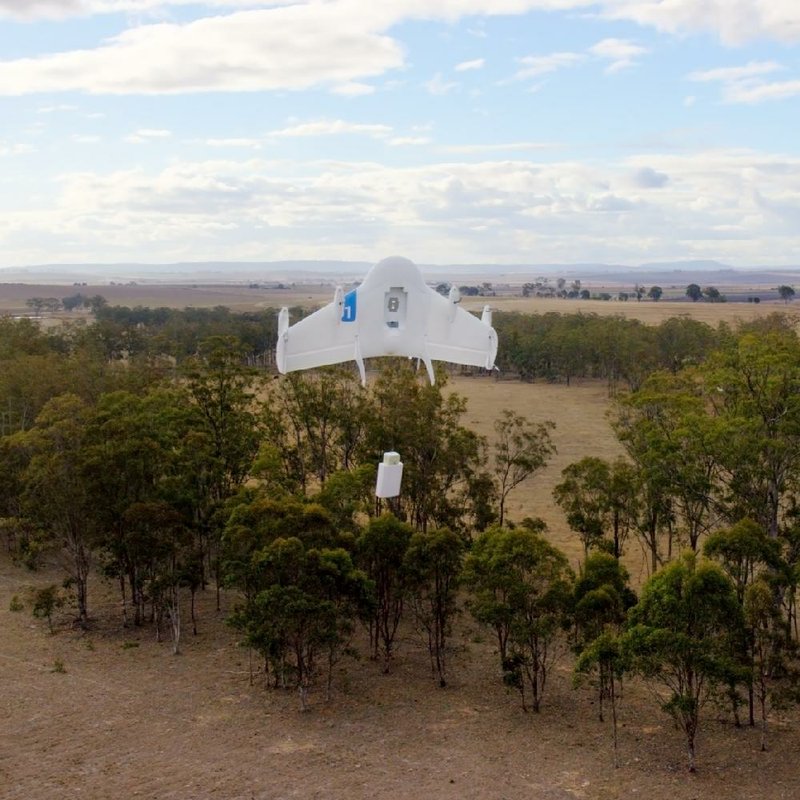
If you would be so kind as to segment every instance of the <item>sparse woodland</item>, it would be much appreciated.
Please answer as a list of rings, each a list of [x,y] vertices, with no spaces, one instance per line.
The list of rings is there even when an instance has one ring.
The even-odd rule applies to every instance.
[[[586,315],[497,314],[502,373],[526,380],[604,379],[614,396],[613,425],[626,456],[611,462],[590,454],[566,468],[553,496],[583,548],[582,562],[573,565],[549,540],[545,524],[537,518],[509,519],[506,500],[547,463],[553,452],[550,426],[498,407],[492,442],[473,433],[463,420],[467,401],[447,390],[444,369],[433,387],[405,361],[387,362],[364,389],[347,368],[277,378],[270,369],[276,315],[235,315],[226,310],[124,309],[99,305],[95,324],[44,333],[31,321],[0,318],[0,542],[12,557],[29,570],[54,557],[64,566],[64,584],[39,591],[33,611],[51,626],[67,601],[79,627],[92,626],[91,576],[100,572],[120,596],[120,626],[150,626],[180,653],[181,641],[194,630],[197,593],[236,593],[229,624],[272,687],[297,689],[303,710],[335,694],[334,666],[349,658],[361,631],[366,631],[371,659],[390,672],[400,625],[415,626],[429,650],[431,678],[444,688],[454,664],[455,614],[469,612],[496,645],[497,671],[487,679],[504,681],[526,710],[547,715],[548,680],[556,663],[574,662],[576,680],[590,680],[616,742],[616,703],[625,681],[645,681],[683,736],[690,771],[703,757],[694,750],[708,701],[721,703],[737,726],[758,725],[767,749],[771,709],[798,700],[798,582],[800,578],[800,343],[791,320],[777,314],[735,329],[676,318],[650,329],[636,321]],[[386,449],[401,452],[405,467],[402,497],[381,503],[374,498],[375,467]],[[650,578],[633,588],[621,558],[633,546],[647,553]],[[370,669],[366,658],[351,669]]]

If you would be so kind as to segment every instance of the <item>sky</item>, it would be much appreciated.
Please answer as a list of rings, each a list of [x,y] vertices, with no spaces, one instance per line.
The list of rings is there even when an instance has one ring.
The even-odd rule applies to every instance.
[[[398,254],[426,264],[625,264],[710,258],[735,266],[800,266],[800,0],[205,0],[0,0],[0,268],[51,263],[322,260],[375,261]]]

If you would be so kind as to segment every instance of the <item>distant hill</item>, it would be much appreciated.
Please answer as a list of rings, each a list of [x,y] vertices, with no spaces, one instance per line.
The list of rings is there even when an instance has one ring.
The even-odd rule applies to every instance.
[[[44,264],[0,269],[0,283],[46,283],[53,284],[129,282],[175,284],[210,283],[236,283],[263,280],[300,282],[324,279],[354,280],[363,277],[372,263],[357,261],[307,260],[256,262],[181,262],[165,264],[126,263],[106,264]],[[712,260],[690,260],[670,262],[647,262],[636,266],[596,263],[552,264],[496,264],[492,263],[456,264],[419,264],[428,280],[474,279],[497,280],[518,283],[541,276],[579,278],[594,281],[672,285],[685,285],[692,282],[719,285],[756,284],[763,285],[800,282],[800,265],[776,268],[756,266],[737,268]]]

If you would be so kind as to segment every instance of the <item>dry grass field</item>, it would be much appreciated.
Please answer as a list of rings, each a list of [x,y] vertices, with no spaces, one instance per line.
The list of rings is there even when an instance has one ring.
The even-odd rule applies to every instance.
[[[173,657],[169,643],[156,643],[150,629],[123,629],[114,587],[97,577],[91,589],[93,629],[82,635],[63,613],[54,636],[29,610],[10,611],[12,596],[26,600],[32,588],[61,579],[55,564],[31,573],[0,554],[0,797],[4,800],[140,798],[164,800],[278,800],[292,798],[401,800],[412,798],[514,800],[618,800],[641,797],[650,800],[756,799],[794,800],[800,796],[800,771],[795,760],[800,744],[800,715],[795,711],[772,714],[771,750],[761,754],[757,730],[734,728],[725,712],[709,706],[698,742],[699,773],[687,775],[681,734],[658,708],[657,700],[636,682],[626,687],[620,713],[620,767],[613,767],[610,724],[598,722],[591,688],[573,688],[568,655],[552,677],[541,714],[525,714],[500,682],[490,633],[478,629],[465,612],[458,622],[450,686],[436,689],[418,635],[406,627],[392,672],[387,677],[368,658],[340,664],[330,704],[316,692],[310,713],[300,714],[294,694],[249,685],[247,656],[223,621],[235,598],[223,595],[223,612],[215,612],[211,595],[201,598],[199,637],[186,636],[183,656]],[[554,420],[557,454],[544,471],[515,490],[510,499],[509,517],[540,516],[548,523],[550,537],[577,565],[582,549],[549,496],[564,466],[588,454],[613,457],[620,451],[607,422],[609,399],[604,383],[559,384],[499,382],[486,378],[453,378],[449,385],[470,401],[464,422],[490,438],[494,418],[502,408],[512,408],[535,421]],[[643,560],[632,541],[626,559],[637,584],[643,577]],[[570,310],[569,301],[541,301],[554,310]],[[631,308],[673,309],[683,304],[640,304]],[[769,307],[742,304],[735,311],[763,313]],[[704,306],[722,318],[733,306]],[[610,303],[583,303],[587,311],[609,307]],[[359,632],[355,647],[365,654],[365,637]],[[152,305],[182,305],[160,296]]]
[[[51,297],[62,298],[79,292],[85,296],[102,295],[112,305],[187,308],[211,308],[224,305],[235,311],[251,311],[284,306],[320,307],[333,299],[334,282],[301,284],[291,289],[249,288],[247,284],[189,284],[91,285],[85,286],[0,283],[0,313],[21,314],[31,313],[25,301],[33,297]],[[495,297],[477,298],[463,297],[462,304],[465,309],[478,312],[488,303],[495,310],[542,314],[546,313],[615,315],[642,320],[646,324],[656,325],[670,317],[686,315],[715,326],[722,321],[733,324],[740,320],[749,320],[775,312],[792,313],[795,306],[778,300],[756,304],[741,302],[711,303],[676,300],[648,301],[598,301],[571,299],[528,298],[508,294]],[[56,316],[65,319],[79,319],[86,316],[85,312],[77,311],[70,314],[60,313]]]

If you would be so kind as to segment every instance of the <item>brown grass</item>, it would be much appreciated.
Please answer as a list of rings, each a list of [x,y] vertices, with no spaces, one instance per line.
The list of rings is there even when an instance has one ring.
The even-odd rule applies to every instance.
[[[777,312],[792,313],[794,306],[780,301],[763,302],[758,304],[746,303],[714,303],[682,301],[603,301],[514,297],[510,296],[482,298],[480,303],[472,298],[463,300],[464,307],[473,311],[481,309],[485,303],[498,310],[542,314],[550,312],[565,314],[583,313],[607,316],[618,315],[626,318],[637,319],[649,325],[657,325],[672,317],[687,316],[714,326],[722,322],[733,324],[759,318]]]
[[[341,665],[336,678],[334,699],[329,705],[316,693],[311,713],[300,714],[295,694],[249,685],[247,659],[206,596],[201,604],[200,636],[187,638],[183,656],[172,657],[169,643],[156,644],[150,629],[120,631],[118,607],[108,587],[95,584],[92,590],[95,618],[93,631],[82,636],[63,621],[57,635],[48,635],[45,622],[33,622],[28,612],[9,612],[10,594],[23,592],[25,585],[55,579],[56,573],[28,574],[0,559],[0,671],[3,732],[0,748],[0,795],[7,800],[51,800],[68,796],[99,800],[112,797],[243,800],[285,798],[400,798],[617,799],[641,796],[659,800],[721,797],[739,800],[764,796],[794,800],[800,792],[800,780],[793,757],[800,743],[796,715],[773,717],[772,750],[759,753],[757,730],[736,730],[711,708],[700,738],[700,771],[694,778],[686,773],[680,736],[640,685],[628,685],[620,711],[620,768],[613,768],[609,725],[598,722],[591,688],[572,689],[567,657],[551,679],[541,715],[523,714],[516,697],[502,689],[490,637],[463,617],[457,628],[461,646],[452,661],[452,684],[442,691],[435,686],[417,636],[406,628],[390,676],[368,659]],[[65,673],[53,672],[56,659],[63,661]],[[367,646],[361,635],[356,642],[363,654]]]
[[[26,314],[31,312],[24,302],[31,297],[65,297],[79,292],[85,296],[102,295],[113,305],[186,308],[210,308],[223,305],[237,311],[249,311],[286,306],[319,307],[333,299],[333,284],[320,282],[297,286],[293,289],[250,289],[246,283],[230,284],[166,285],[162,284],[74,286],[0,283],[0,313]],[[508,295],[494,297],[480,298],[463,297],[462,304],[466,310],[480,311],[486,303],[496,310],[541,314],[551,312],[567,314],[577,313],[622,316],[641,320],[647,324],[656,325],[670,317],[684,315],[715,325],[722,321],[733,324],[740,320],[751,320],[777,311],[792,313],[795,306],[778,301],[757,303],[695,303],[680,300],[644,301],[591,301],[563,299],[530,298]],[[70,314],[59,313],[60,317],[77,319],[85,316],[85,312],[77,311]]]

